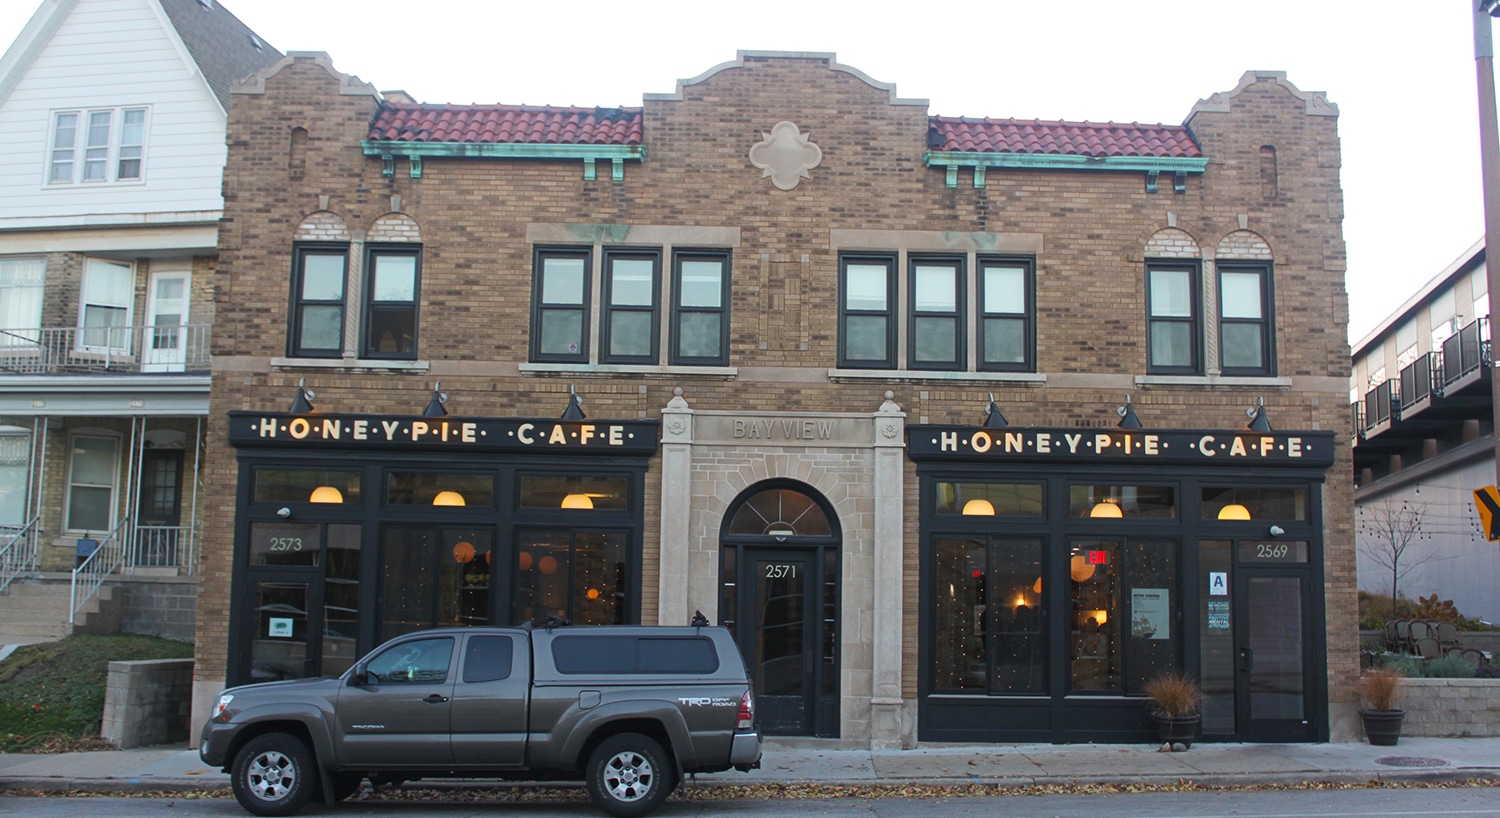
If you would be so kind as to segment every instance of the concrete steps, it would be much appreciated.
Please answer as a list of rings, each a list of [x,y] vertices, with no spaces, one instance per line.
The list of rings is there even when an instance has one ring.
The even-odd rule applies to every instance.
[[[116,632],[119,628],[122,601],[116,587],[105,584],[80,613],[77,626],[70,624],[71,583],[69,579],[44,576],[18,578],[0,597],[0,644],[41,641],[60,639],[74,632]]]

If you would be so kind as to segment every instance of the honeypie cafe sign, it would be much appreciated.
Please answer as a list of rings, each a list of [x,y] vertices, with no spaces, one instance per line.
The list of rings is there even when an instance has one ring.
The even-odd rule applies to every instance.
[[[657,448],[659,420],[600,420],[564,421],[556,419],[514,418],[418,417],[414,416],[264,413],[233,411],[230,415],[229,443],[238,447],[312,448],[354,451],[373,449],[564,454],[614,456],[650,456]]]
[[[913,425],[908,430],[908,448],[911,459],[927,461],[957,461],[1079,463],[1122,462],[1249,466],[1292,466],[1326,468],[1334,463],[1335,435],[1329,431],[1259,432],[1239,430],[1155,430],[1020,428],[979,428],[959,426]]]

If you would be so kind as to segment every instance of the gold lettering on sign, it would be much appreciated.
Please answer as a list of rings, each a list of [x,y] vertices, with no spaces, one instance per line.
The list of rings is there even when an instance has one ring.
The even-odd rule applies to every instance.
[[[991,448],[992,440],[989,434],[981,431],[975,433],[971,438],[970,445],[974,452],[982,453],[987,452]]]
[[[940,449],[943,451],[957,451],[958,437],[957,432],[944,432],[940,434]]]
[[[324,419],[320,433],[323,439],[328,440],[337,440],[341,438],[341,427],[339,421],[332,419]]]
[[[1158,455],[1158,441],[1159,439],[1157,435],[1146,435],[1144,438],[1144,450],[1147,455]]]
[[[395,439],[395,434],[399,427],[399,421],[381,421],[381,425],[384,431],[386,440],[390,441]]]
[[[476,434],[477,428],[477,424],[470,422],[462,423],[461,430],[461,441],[465,443],[474,443],[477,439]]]
[[[1242,438],[1236,436],[1231,444],[1230,455],[1231,457],[1238,456],[1245,456],[1247,452]]]
[[[610,426],[608,440],[610,446],[620,446],[624,445],[623,435],[624,431],[623,427],[617,426]]]
[[[265,438],[275,438],[278,428],[276,422],[271,419],[262,418],[258,429],[260,437]]]
[[[1049,433],[1038,433],[1036,440],[1036,448],[1038,453],[1047,454],[1051,454],[1051,437]]]
[[[363,441],[367,440],[368,430],[368,421],[363,419],[354,421],[353,430],[353,438],[359,441]]]
[[[294,439],[301,440],[307,437],[311,428],[310,422],[303,418],[294,418],[288,425],[288,430]]]
[[[1198,447],[1201,454],[1206,457],[1212,457],[1218,453],[1212,450],[1212,446],[1215,441],[1214,435],[1205,435],[1199,440]]]
[[[580,427],[579,439],[580,445],[587,445],[588,441],[593,435],[595,428],[593,425],[585,424]]]
[[[1289,457],[1302,457],[1302,443],[1300,437],[1287,438],[1287,449]]]
[[[1022,434],[1007,432],[1005,435],[1004,448],[1006,452],[1020,452],[1024,451],[1023,438]]]
[[[561,425],[554,425],[547,442],[550,444],[566,444],[566,434]]]
[[[524,444],[533,444],[535,440],[530,433],[535,429],[534,424],[528,423],[523,423],[518,428],[516,433],[518,440]]]

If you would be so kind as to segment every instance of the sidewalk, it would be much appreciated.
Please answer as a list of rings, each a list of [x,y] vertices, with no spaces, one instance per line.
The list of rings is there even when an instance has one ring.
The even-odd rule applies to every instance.
[[[1196,744],[1187,752],[1163,753],[1148,745],[934,745],[908,751],[842,750],[808,741],[767,742],[760,770],[697,775],[688,786],[772,784],[891,785],[916,783],[946,785],[978,783],[1020,786],[1058,784],[1170,783],[1184,781],[1213,786],[1419,780],[1500,782],[1500,738],[1472,739],[1402,738],[1398,747],[1373,747],[1363,743],[1317,744]],[[46,755],[0,754],[0,789],[103,792],[227,790],[229,776],[200,762],[196,752],[179,745],[159,748]]]

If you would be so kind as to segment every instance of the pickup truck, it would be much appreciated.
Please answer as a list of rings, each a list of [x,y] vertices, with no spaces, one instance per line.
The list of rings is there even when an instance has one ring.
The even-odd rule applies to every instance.
[[[257,816],[292,816],[316,796],[329,806],[356,793],[366,777],[381,785],[437,777],[529,780],[583,780],[595,804],[613,816],[645,816],[658,807],[688,773],[758,768],[762,741],[754,722],[754,702],[743,660],[729,632],[717,627],[604,626],[542,628],[446,628],[409,633],[384,643],[337,678],[280,681],[229,688],[220,694],[201,735],[199,757],[231,774],[233,794],[244,809]]]

